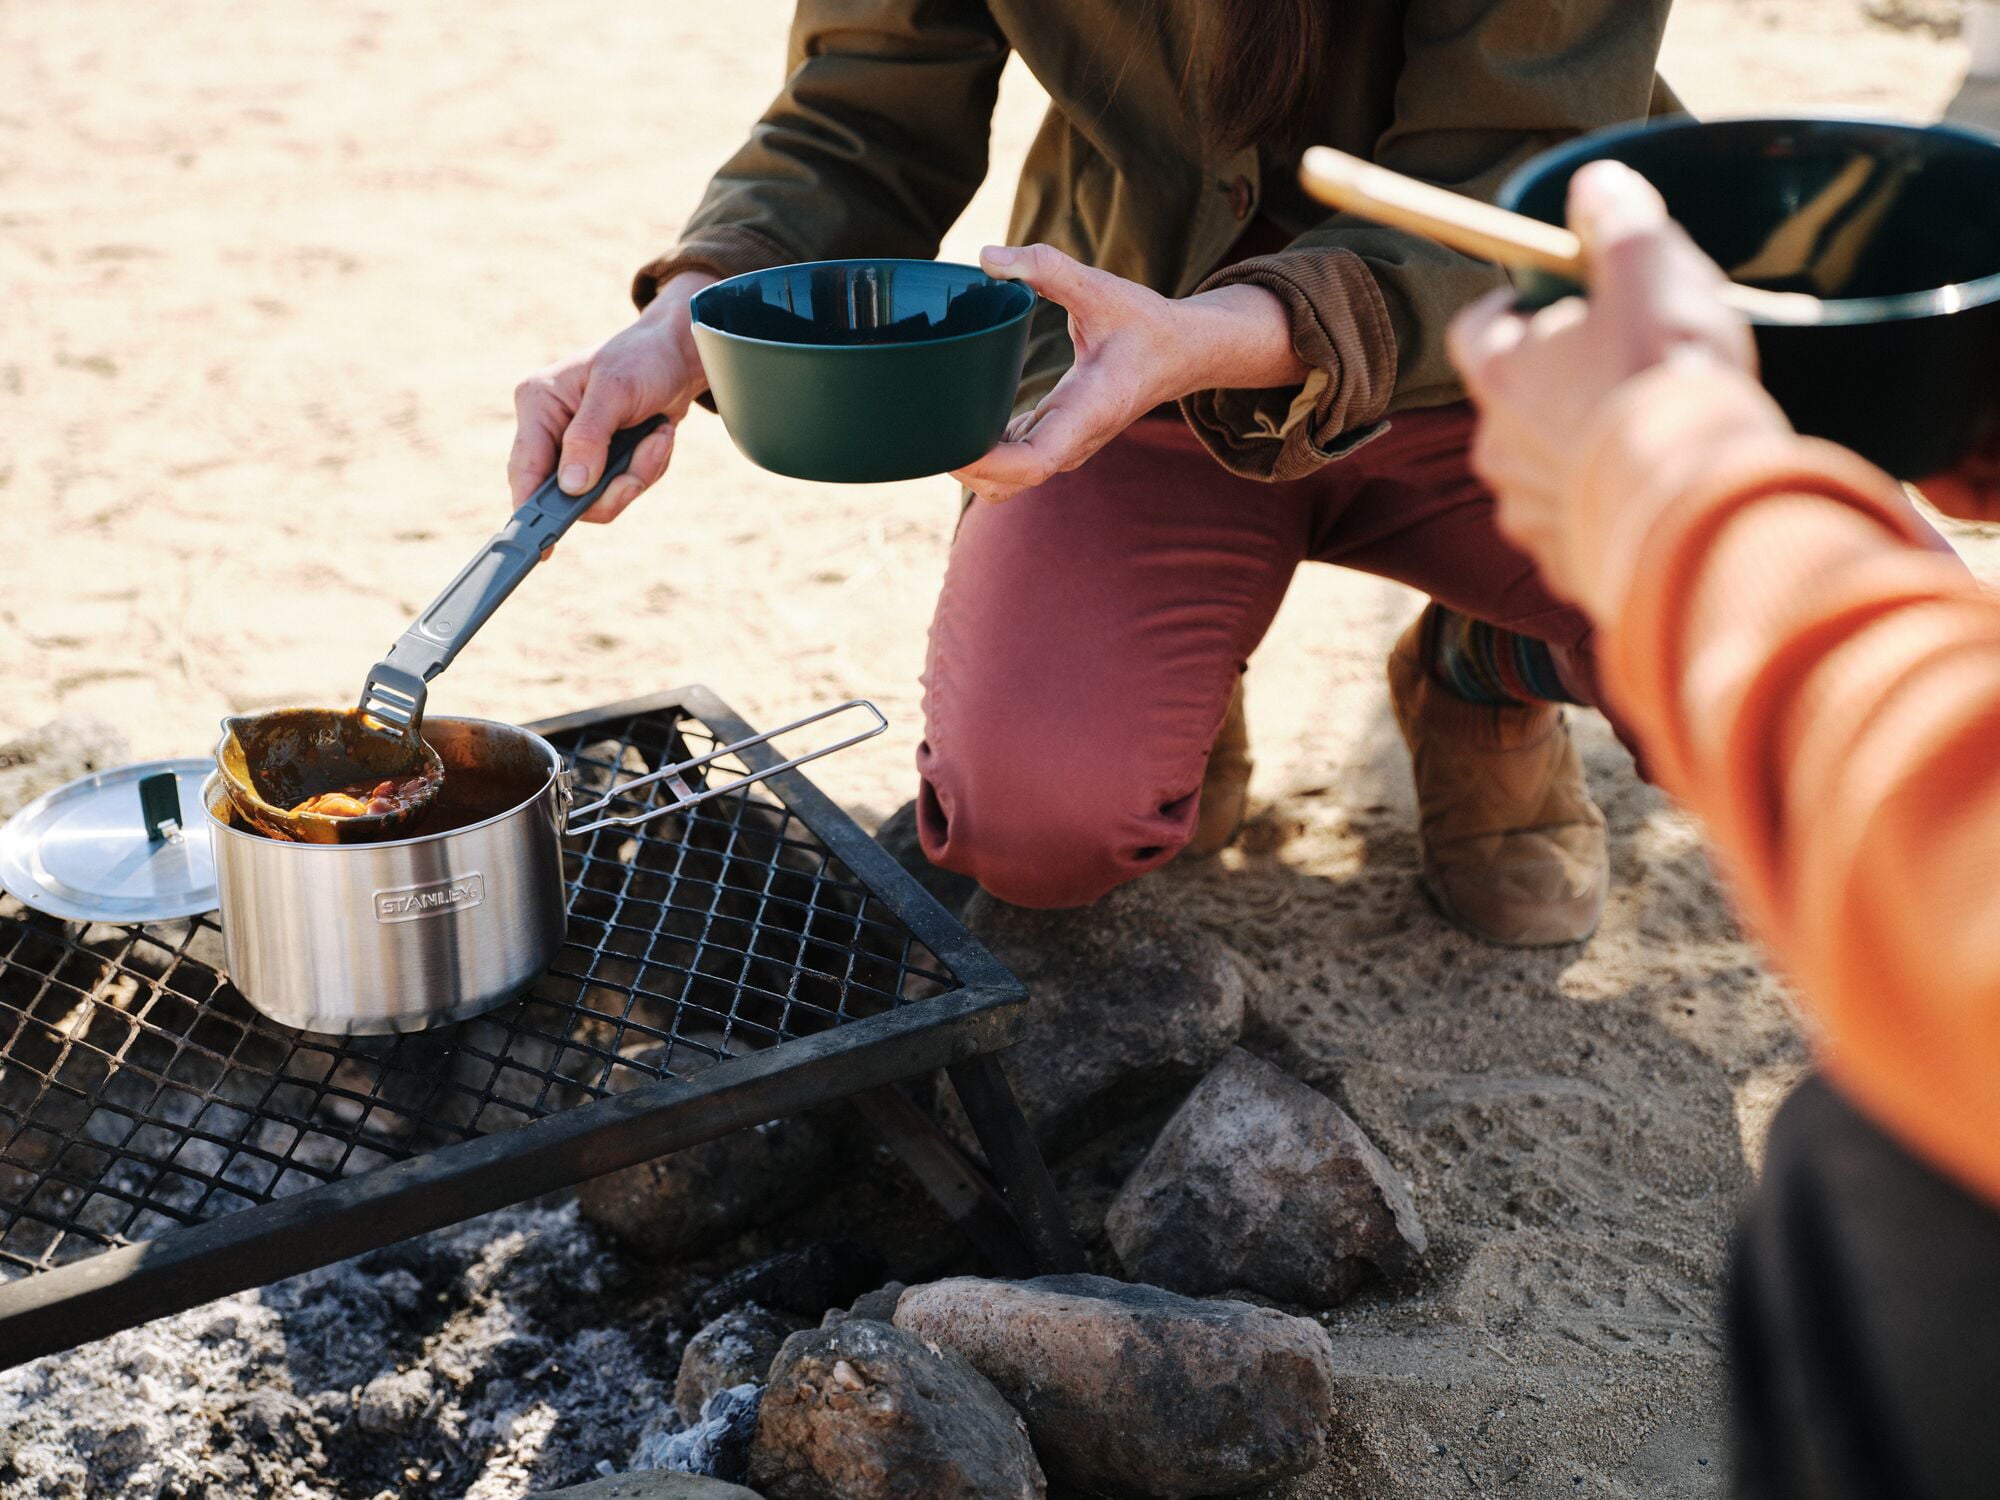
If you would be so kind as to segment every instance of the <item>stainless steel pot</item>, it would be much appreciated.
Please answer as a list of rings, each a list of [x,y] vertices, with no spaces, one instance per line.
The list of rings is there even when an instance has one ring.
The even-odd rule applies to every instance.
[[[227,818],[228,800],[218,772],[203,787],[203,806],[211,826],[228,970],[236,987],[265,1015],[301,1030],[373,1035],[412,1030],[479,1013],[517,993],[548,967],[566,927],[560,841],[569,797],[560,757],[546,740],[522,728],[484,721],[439,718],[425,724],[425,737],[444,760],[447,778],[469,766],[521,761],[540,772],[530,796],[481,822],[451,831],[387,842],[355,845],[288,843],[243,829]]]
[[[573,807],[572,779],[555,747],[532,731],[492,721],[430,717],[422,730],[446,766],[446,787],[498,771],[525,794],[482,821],[394,841],[359,844],[287,843],[236,827],[219,774],[209,776],[201,795],[214,855],[228,971],[235,986],[258,1010],[285,1025],[326,1034],[404,1033],[478,1014],[510,999],[545,971],[564,938],[566,915],[561,839],[608,826],[637,826],[871,737],[887,725],[874,705],[856,700],[620,784],[586,806]],[[685,779],[777,737],[852,709],[866,710],[874,724],[833,743],[697,790]],[[664,802],[632,795],[663,782],[674,795]]]

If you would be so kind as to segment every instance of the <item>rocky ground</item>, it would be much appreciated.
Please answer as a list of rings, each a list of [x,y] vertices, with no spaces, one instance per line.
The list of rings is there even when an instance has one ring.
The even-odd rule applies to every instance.
[[[658,247],[775,80],[785,0],[659,9],[580,0],[557,27],[527,0],[360,9],[86,1],[0,8],[15,87],[0,99],[1,505],[34,523],[0,566],[1,740],[58,718],[103,721],[102,754],[201,754],[223,710],[340,695],[500,514],[509,388],[531,366],[618,325],[628,271]],[[1140,1093],[1053,1099],[1038,1119],[1100,1270],[1141,1252],[1117,1202],[1183,1093],[1239,1043],[1340,1107],[1407,1185],[1427,1246],[1402,1274],[1311,1315],[1330,1337],[1328,1450],[1306,1474],[1263,1487],[1267,1500],[1551,1493],[1698,1500],[1722,1494],[1716,1301],[1726,1233],[1768,1114],[1804,1059],[1783,995],[1727,918],[1691,824],[1642,787],[1600,724],[1582,730],[1614,839],[1614,893],[1603,933],[1588,949],[1502,957],[1443,928],[1414,893],[1408,778],[1379,687],[1382,656],[1416,604],[1394,587],[1318,569],[1303,574],[1249,680],[1258,812],[1239,847],[1211,864],[1170,869],[1101,918],[1164,944],[1212,982]],[[0,1491],[27,1496],[518,1497],[664,1458],[681,1434],[676,1386],[690,1341],[746,1301],[803,1326],[889,1277],[919,1283],[968,1268],[949,1231],[880,1157],[847,1157],[838,1201],[807,1200],[785,1236],[744,1222],[665,1267],[599,1233],[569,1201],[525,1206],[0,1375]],[[450,707],[518,720],[703,678],[756,718],[860,692],[881,700],[896,728],[817,777],[870,825],[908,797],[922,633],[956,502],[944,483],[838,491],[751,471],[709,421],[682,436],[672,492],[562,549],[451,675]],[[1844,0],[1680,0],[1666,65],[1684,98],[1711,113],[1820,104],[1933,116],[1954,99],[1963,54],[1925,7],[1884,7],[1885,25]],[[1052,1006],[1118,1020],[1160,988],[1108,1004],[1062,962],[1087,934],[1053,943],[992,913],[981,924]],[[1003,222],[1006,178],[1037,117],[1033,81],[1011,71],[995,129],[996,174],[945,247],[963,257]],[[731,1273],[799,1244],[865,1246],[751,1283]],[[706,1395],[769,1352],[769,1329],[738,1351],[705,1344]],[[1134,1037],[1111,1024],[1095,1041],[1093,1078],[1125,1077]],[[8,807],[33,793],[36,752],[0,780]],[[1955,531],[1976,566],[1996,561],[1992,537]]]

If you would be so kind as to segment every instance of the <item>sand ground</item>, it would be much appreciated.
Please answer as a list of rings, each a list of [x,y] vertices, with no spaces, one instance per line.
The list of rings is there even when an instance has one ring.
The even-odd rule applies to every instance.
[[[204,753],[225,710],[351,697],[365,668],[504,514],[511,385],[521,374],[622,324],[631,269],[659,249],[778,80],[786,0],[716,6],[444,0],[415,5],[0,3],[0,508],[11,534],[0,564],[0,739],[60,716],[110,720],[140,756]],[[1303,573],[1250,678],[1260,812],[1239,851],[1162,881],[1162,896],[1221,929],[1269,979],[1258,1044],[1339,1095],[1415,1179],[1436,1246],[1428,1276],[1402,1298],[1370,1297],[1333,1321],[1355,1391],[1338,1460],[1296,1494],[1719,1494],[1719,1361],[1714,1312],[1725,1232],[1768,1110],[1803,1063],[1781,994],[1725,915],[1690,823],[1633,780],[1630,762],[1593,718],[1584,728],[1594,781],[1612,817],[1617,881],[1604,933],[1586,950],[1503,959],[1442,929],[1413,892],[1408,777],[1378,687],[1382,655],[1417,602],[1396,587],[1318,567]],[[957,502],[947,480],[852,490],[787,481],[750,468],[711,418],[684,429],[670,482],[616,525],[570,539],[434,691],[435,708],[522,720],[700,679],[756,722],[855,694],[876,699],[892,733],[820,770],[819,782],[869,822],[909,795],[924,628]],[[1703,113],[1833,105],[1934,117],[1956,94],[1964,61],[1955,42],[1870,24],[1850,0],[1681,0],[1667,74]],[[1009,71],[994,132],[994,174],[944,248],[962,259],[1002,229],[1011,176],[1041,108],[1033,79]],[[1976,561],[2000,560],[1987,538],[1959,534]]]

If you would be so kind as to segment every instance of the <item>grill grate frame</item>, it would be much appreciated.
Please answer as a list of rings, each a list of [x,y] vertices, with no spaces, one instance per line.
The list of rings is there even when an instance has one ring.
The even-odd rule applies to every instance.
[[[19,1357],[7,1333],[12,1312],[44,1311],[136,1255],[206,1258],[207,1274],[229,1280],[218,1260],[282,1232],[310,1265],[354,1250],[314,1256],[298,1241],[326,1217],[354,1213],[357,1190],[380,1204],[382,1173],[400,1165],[410,1180],[504,1167],[532,1181],[572,1182],[625,1163],[601,1142],[650,1111],[661,1116],[652,1138],[722,1133],[664,1117],[704,1099],[713,1124],[736,1081],[781,1114],[1004,1045],[1018,1028],[984,1023],[1022,998],[1018,985],[849,818],[793,771],[635,828],[609,827],[564,842],[569,931],[550,969],[525,995],[488,1015],[401,1037],[335,1038],[295,1031],[259,1016],[226,982],[216,915],[140,928],[62,924],[0,897],[0,1360]],[[582,791],[741,739],[750,730],[706,689],[692,688],[536,725],[577,769]],[[444,1224],[547,1188],[485,1189],[418,1218]],[[762,746],[710,768],[718,781],[777,763],[775,750]],[[865,1048],[888,1051],[846,1080],[824,1064]],[[559,1117],[566,1143],[533,1140],[521,1127]],[[912,1046],[913,1038],[958,1028],[963,1038]],[[126,1308],[118,1327],[172,1308]],[[670,784],[634,796],[674,800]],[[653,803],[621,799],[619,813]]]

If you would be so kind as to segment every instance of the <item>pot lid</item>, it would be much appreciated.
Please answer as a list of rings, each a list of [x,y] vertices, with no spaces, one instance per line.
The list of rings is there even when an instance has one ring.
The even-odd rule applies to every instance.
[[[151,761],[100,772],[61,786],[30,803],[0,828],[0,885],[31,908],[66,920],[134,924],[191,916],[214,909],[218,900],[209,822],[202,809],[202,784],[214,767],[210,758]]]

